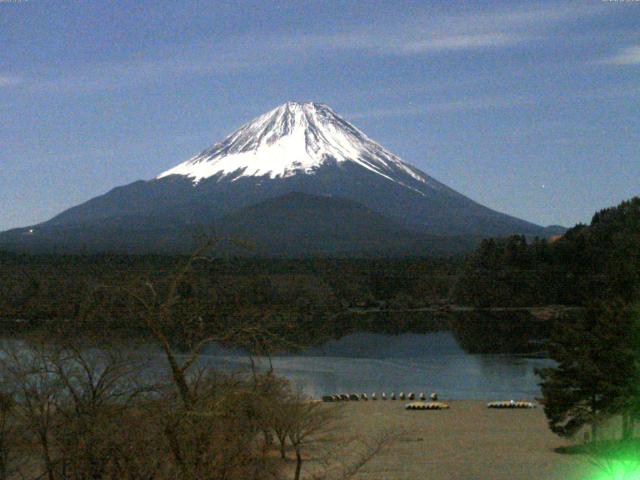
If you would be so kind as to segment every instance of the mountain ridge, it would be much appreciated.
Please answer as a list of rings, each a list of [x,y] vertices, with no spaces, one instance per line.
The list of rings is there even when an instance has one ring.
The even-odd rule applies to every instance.
[[[421,235],[478,237],[523,234],[530,236],[547,236],[543,227],[490,209],[457,192],[404,161],[375,142],[324,104],[288,102],[246,123],[220,142],[148,181],[141,180],[119,187],[60,213],[48,221],[25,229],[37,236],[51,226],[60,232],[67,228],[67,236],[57,234],[59,241],[75,243],[83,228],[99,228],[100,224],[111,225],[121,238],[124,226],[135,229],[130,219],[136,218],[143,225],[148,221],[159,228],[163,221],[167,229],[214,225],[245,208],[294,192],[321,197],[337,197],[354,202],[379,215],[403,231]],[[0,246],[8,235],[0,233]],[[121,247],[126,239],[118,238],[117,244]],[[336,218],[336,229],[341,229],[340,219]]]

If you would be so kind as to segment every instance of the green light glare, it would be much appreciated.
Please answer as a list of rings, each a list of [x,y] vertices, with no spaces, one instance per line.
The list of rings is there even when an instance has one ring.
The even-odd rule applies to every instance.
[[[640,480],[640,459],[634,458],[629,460],[613,461],[608,462],[605,468],[600,468],[597,474],[589,480]]]

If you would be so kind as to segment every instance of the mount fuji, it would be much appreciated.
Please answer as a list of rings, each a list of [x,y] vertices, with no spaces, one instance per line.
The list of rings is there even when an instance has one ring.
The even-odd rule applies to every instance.
[[[68,210],[41,224],[0,233],[0,247],[31,251],[79,251],[166,252],[185,251],[193,247],[193,233],[207,227],[225,237],[239,237],[255,242],[254,253],[268,255],[309,255],[328,254],[403,255],[448,253],[469,249],[480,237],[516,234],[546,236],[551,233],[542,227],[487,208],[462,195],[402,160],[371,139],[324,104],[288,102],[252,120],[214,146],[147,181],[139,181],[120,187]]]

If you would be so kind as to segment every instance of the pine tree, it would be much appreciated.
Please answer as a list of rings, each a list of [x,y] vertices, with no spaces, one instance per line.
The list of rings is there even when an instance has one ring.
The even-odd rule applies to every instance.
[[[576,320],[559,325],[549,343],[549,355],[557,362],[557,366],[540,370],[542,392],[545,400],[545,411],[552,431],[562,436],[571,437],[585,425],[591,425],[593,438],[597,439],[599,422],[617,413],[623,416],[623,436],[630,437],[633,431],[633,418],[639,413],[640,363],[639,323],[636,309],[619,302],[606,303],[598,303],[590,306]]]
[[[614,413],[619,413],[622,417],[622,439],[630,439],[633,435],[635,422],[640,418],[640,302],[626,306],[613,315],[612,320],[617,326],[624,338],[621,345],[620,357],[625,359],[628,363],[623,371],[626,376],[618,379],[620,387],[617,403],[614,407]]]

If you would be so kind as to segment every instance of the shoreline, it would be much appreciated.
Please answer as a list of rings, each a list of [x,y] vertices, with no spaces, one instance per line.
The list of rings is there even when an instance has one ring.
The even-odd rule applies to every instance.
[[[362,480],[398,480],[412,478],[425,478],[429,480],[531,480],[582,480],[588,477],[591,467],[582,456],[557,453],[555,449],[572,443],[555,435],[548,428],[544,413],[540,405],[533,409],[489,409],[483,400],[443,400],[451,407],[447,410],[413,411],[405,410],[406,401],[363,401],[327,403],[325,405],[336,405],[341,416],[336,434],[346,437],[355,436],[374,438],[382,431],[391,431],[398,436],[388,447],[370,461],[354,478]]]

